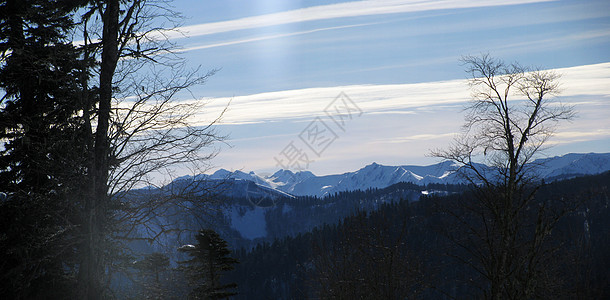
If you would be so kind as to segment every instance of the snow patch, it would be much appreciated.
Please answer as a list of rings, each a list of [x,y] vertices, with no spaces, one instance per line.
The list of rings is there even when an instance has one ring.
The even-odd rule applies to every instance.
[[[441,179],[446,177],[454,173],[453,171],[445,171],[439,178]]]
[[[231,210],[231,227],[237,230],[241,235],[244,238],[252,240],[261,237],[265,237],[267,234],[266,230],[265,209],[257,206],[252,209],[247,211],[241,217],[237,207],[233,207]]]

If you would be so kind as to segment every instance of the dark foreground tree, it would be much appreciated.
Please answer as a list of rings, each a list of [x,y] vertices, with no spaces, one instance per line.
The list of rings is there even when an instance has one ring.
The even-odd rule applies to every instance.
[[[169,181],[177,164],[198,173],[215,153],[208,146],[220,139],[212,127],[215,120],[195,124],[193,116],[201,112],[203,104],[198,101],[174,101],[180,93],[188,92],[190,87],[203,83],[211,73],[185,69],[185,64],[174,55],[164,33],[173,28],[160,28],[156,18],[163,18],[168,25],[178,16],[170,11],[165,0],[57,0],[9,0],[0,2],[0,87],[4,93],[0,105],[0,191],[3,195],[0,210],[0,253],[5,259],[0,262],[3,298],[30,298],[53,291],[60,298],[100,299],[109,295],[113,274],[120,271],[117,258],[129,251],[128,242],[135,239],[153,241],[166,232],[177,231],[176,224],[163,217],[177,212],[168,208],[199,208],[200,201],[189,196],[201,193],[193,186],[187,186],[188,196],[175,189],[133,202],[122,197],[127,189],[151,184],[154,177]]]
[[[179,250],[186,253],[191,257],[189,260],[182,262],[183,268],[190,280],[193,289],[190,295],[194,299],[224,299],[237,294],[234,290],[238,287],[233,283],[222,283],[222,277],[225,272],[232,270],[238,261],[230,256],[231,252],[228,248],[227,242],[220,237],[216,232],[210,229],[206,229],[201,231],[196,235],[197,245],[184,245]]]
[[[82,129],[83,120],[76,76],[80,67],[79,52],[67,36],[74,27],[71,16],[80,5],[78,1],[56,1],[11,0],[0,2],[0,88],[3,93],[0,103],[0,191],[5,197],[0,202],[0,287],[0,299],[15,299],[45,297],[56,298],[70,298],[73,294],[77,259],[74,252],[77,241],[78,211],[81,199],[79,193],[83,183],[84,170],[83,165],[86,159],[85,133]]]
[[[139,283],[141,290],[140,296],[146,299],[169,299],[172,294],[168,291],[170,287],[168,285],[169,278],[171,274],[169,257],[167,255],[157,252],[155,252],[145,256],[142,260],[136,262],[134,266],[139,272]]]
[[[463,60],[468,67],[473,98],[469,106],[463,133],[449,149],[434,152],[434,156],[458,162],[462,175],[474,185],[474,198],[464,199],[453,212],[449,211],[457,220],[456,235],[448,234],[464,252],[456,257],[476,271],[484,283],[478,287],[486,299],[516,299],[547,298],[557,292],[560,283],[553,274],[556,248],[548,238],[554,226],[569,208],[559,201],[535,202],[535,195],[542,183],[536,176],[536,166],[531,162],[539,155],[545,142],[551,137],[558,122],[571,119],[574,113],[572,108],[563,105],[553,98],[559,91],[559,75],[552,71],[523,68],[517,64],[507,64],[488,55],[477,57],[467,56]]]
[[[160,18],[173,27],[178,16],[168,9],[169,5],[166,0],[90,1],[83,11],[81,26],[83,39],[84,59],[93,58],[99,63],[83,71],[81,82],[83,102],[93,106],[91,110],[85,109],[86,128],[88,132],[89,157],[87,167],[87,186],[84,190],[85,205],[83,211],[81,262],[79,269],[79,293],[82,298],[97,299],[109,286],[113,273],[122,271],[113,261],[128,251],[127,243],[134,240],[156,241],[161,235],[181,230],[166,215],[176,213],[176,208],[198,207],[201,201],[175,190],[161,193],[137,201],[124,198],[124,191],[138,186],[159,184],[151,180],[156,176],[170,181],[175,167],[180,166],[198,173],[215,153],[207,148],[220,138],[211,127],[216,120],[196,125],[193,116],[201,112],[203,105],[200,101],[174,101],[179,92],[188,94],[190,88],[204,82],[213,72],[200,74],[199,70],[186,70],[184,64],[172,51],[173,45],[166,39],[166,33],[174,29],[157,27]],[[187,193],[195,193],[196,187],[190,186]]]

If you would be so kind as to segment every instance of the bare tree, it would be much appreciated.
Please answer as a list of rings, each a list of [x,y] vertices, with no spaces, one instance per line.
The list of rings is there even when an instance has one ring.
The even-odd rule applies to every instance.
[[[486,283],[480,286],[485,299],[524,299],[542,296],[544,292],[550,292],[557,282],[551,278],[549,262],[553,254],[553,247],[548,247],[548,238],[555,224],[566,212],[566,207],[535,201],[536,192],[542,183],[536,176],[536,166],[532,163],[552,135],[559,121],[573,119],[574,113],[573,108],[562,104],[553,98],[560,92],[559,83],[560,75],[552,71],[525,68],[515,63],[509,64],[485,54],[479,57],[469,56],[463,58],[470,76],[469,83],[472,93],[472,100],[467,108],[466,120],[463,133],[448,149],[434,151],[432,155],[459,163],[459,172],[474,186],[474,199],[458,204],[467,214],[451,212],[466,231],[454,236],[452,240],[469,254],[457,258],[477,271]]]
[[[165,191],[126,201],[123,197],[130,188],[153,185],[155,177],[170,180],[176,166],[199,172],[216,153],[210,146],[224,138],[213,130],[218,118],[202,125],[194,119],[203,109],[203,102],[176,101],[177,94],[189,93],[191,87],[204,83],[215,71],[200,73],[198,69],[189,71],[182,60],[172,51],[174,46],[167,37],[167,33],[175,30],[179,16],[170,10],[169,1],[162,0],[102,1],[90,1],[83,11],[81,26],[83,41],[83,67],[81,79],[83,111],[90,134],[89,143],[90,151],[83,217],[83,255],[79,277],[80,296],[89,299],[99,299],[103,287],[108,285],[112,257],[117,250],[111,246],[135,239],[155,240],[162,234],[176,230],[177,223],[166,217],[170,214],[176,214],[176,208],[197,206],[198,200],[185,194],[202,196],[196,186],[183,186],[178,196],[174,195],[177,190]]]

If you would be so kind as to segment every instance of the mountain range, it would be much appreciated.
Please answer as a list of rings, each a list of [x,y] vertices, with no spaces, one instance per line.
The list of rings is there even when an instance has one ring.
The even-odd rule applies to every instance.
[[[234,187],[248,187],[239,191],[230,191],[241,196],[259,197],[263,195],[278,196],[313,196],[322,197],[343,191],[364,190],[371,188],[384,188],[399,182],[408,182],[423,185],[434,183],[451,184],[465,183],[463,179],[456,173],[457,165],[449,160],[435,164],[426,166],[407,165],[399,166],[389,166],[372,163],[356,171],[330,175],[317,176],[309,171],[294,172],[281,169],[269,176],[261,176],[253,172],[248,173],[238,170],[233,172],[221,169],[210,175],[204,174],[193,177],[187,176],[180,179],[192,179],[230,182]],[[610,170],[610,153],[571,153],[562,156],[558,156],[535,160],[532,164],[539,177],[548,180],[564,179],[583,175],[598,174]]]

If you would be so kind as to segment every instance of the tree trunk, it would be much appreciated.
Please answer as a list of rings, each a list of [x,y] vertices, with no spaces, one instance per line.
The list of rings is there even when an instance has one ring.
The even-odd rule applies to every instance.
[[[104,229],[108,212],[108,181],[110,148],[108,135],[112,96],[112,82],[118,59],[119,0],[107,0],[103,20],[102,51],[99,90],[99,106],[93,153],[92,169],[89,176],[91,177],[88,197],[85,210],[87,215],[85,222],[87,228],[83,263],[81,267],[79,294],[83,299],[100,299],[102,292],[102,280],[104,273]]]

